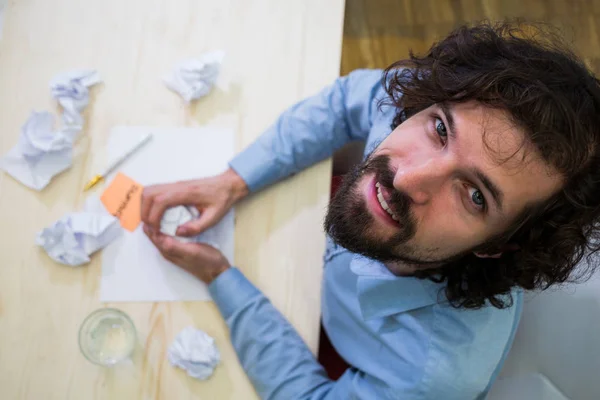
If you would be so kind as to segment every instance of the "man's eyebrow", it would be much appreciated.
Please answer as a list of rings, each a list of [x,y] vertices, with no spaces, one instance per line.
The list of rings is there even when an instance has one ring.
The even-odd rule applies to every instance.
[[[451,105],[446,102],[443,102],[438,104],[448,124],[448,126],[450,130],[450,135],[455,137],[457,136],[456,127],[452,111],[452,109]]]
[[[473,173],[481,182],[490,193],[495,203],[496,207],[499,212],[502,212],[503,200],[504,194],[500,188],[484,173],[480,170],[476,168],[472,169]]]

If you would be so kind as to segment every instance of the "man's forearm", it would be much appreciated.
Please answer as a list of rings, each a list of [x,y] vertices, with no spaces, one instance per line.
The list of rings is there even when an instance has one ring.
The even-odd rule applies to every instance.
[[[294,329],[261,293],[236,268],[231,268],[218,277],[209,287],[210,292],[230,328],[231,339],[241,363],[261,398],[266,399],[291,399],[302,398],[319,388],[332,384],[321,365],[317,361]]]
[[[333,85],[324,89],[318,94],[301,101],[284,112],[273,125],[266,130],[259,138],[230,162],[230,167],[238,173],[246,183],[251,193],[293,174],[330,156],[338,149],[352,140],[366,140],[372,121],[372,115],[376,107],[375,90],[380,85],[381,71],[357,71],[335,81]]]
[[[209,285],[209,291],[230,329],[231,340],[243,368],[253,384],[261,399],[270,400],[331,400],[355,398],[360,399],[397,399],[401,394],[391,390],[382,379],[354,369],[350,368],[335,382],[329,379],[324,369],[318,362],[295,330],[282,314],[278,312],[265,296],[244,277],[240,271],[235,268],[229,268]]]

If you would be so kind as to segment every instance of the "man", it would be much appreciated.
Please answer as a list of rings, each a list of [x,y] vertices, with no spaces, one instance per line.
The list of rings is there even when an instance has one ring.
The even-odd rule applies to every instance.
[[[600,83],[555,37],[536,30],[529,37],[521,27],[483,25],[459,28],[420,57],[413,56],[382,71],[356,71],[286,111],[270,129],[230,163],[231,168],[219,177],[150,187],[144,192],[142,208],[145,232],[165,257],[209,284],[210,292],[231,330],[231,339],[243,366],[261,397],[272,399],[467,399],[484,397],[505,358],[519,320],[523,290],[540,289],[571,279],[584,251],[596,251],[600,205]],[[329,207],[324,227],[329,235],[326,254],[322,305],[323,325],[336,350],[351,366],[338,381],[331,381],[291,326],[250,282],[215,249],[203,244],[179,242],[158,232],[161,215],[167,207],[194,203],[202,213],[201,218],[179,228],[179,235],[194,235],[214,224],[241,198],[331,155],[335,150],[352,140],[365,140],[367,159],[348,174]]]

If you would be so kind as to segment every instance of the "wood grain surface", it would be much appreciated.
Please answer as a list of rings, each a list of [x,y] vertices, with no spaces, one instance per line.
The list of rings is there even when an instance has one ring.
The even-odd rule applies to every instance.
[[[129,399],[249,399],[257,397],[231,346],[226,326],[212,302],[177,303],[99,304],[100,253],[86,267],[72,268],[54,263],[34,242],[35,234],[68,212],[79,209],[86,198],[81,189],[102,163],[102,152],[111,127],[122,125],[165,126],[194,126],[209,123],[234,125],[239,151],[254,140],[287,107],[332,82],[339,75],[344,0],[279,1],[275,0],[111,0],[95,1],[59,0],[8,1],[0,47],[0,150],[2,154],[16,144],[21,127],[32,110],[59,111],[49,92],[49,81],[55,74],[76,68],[96,68],[105,82],[92,90],[92,99],[85,112],[86,122],[72,168],[56,178],[42,192],[31,191],[5,174],[0,174],[0,258],[0,399]],[[291,321],[314,353],[317,348],[320,312],[320,289],[324,236],[321,226],[329,191],[330,161],[325,161],[286,181],[252,197],[239,206],[236,213],[236,264]],[[116,306],[131,316],[138,331],[138,343],[132,362],[108,370],[92,365],[79,353],[77,335],[80,324],[91,311],[104,306]],[[230,84],[189,107],[163,85],[161,77],[178,61],[220,48],[227,52],[222,74]],[[165,353],[174,336],[190,323],[215,337],[223,359],[210,381],[198,382],[168,364]]]

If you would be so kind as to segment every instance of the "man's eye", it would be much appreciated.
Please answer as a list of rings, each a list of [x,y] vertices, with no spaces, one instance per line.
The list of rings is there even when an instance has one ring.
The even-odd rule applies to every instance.
[[[481,191],[471,186],[468,190],[469,195],[472,202],[477,208],[484,209],[486,204],[484,195]]]
[[[435,125],[436,133],[441,137],[444,142],[447,140],[447,132],[446,127],[444,123],[441,119],[437,118],[435,120]]]

